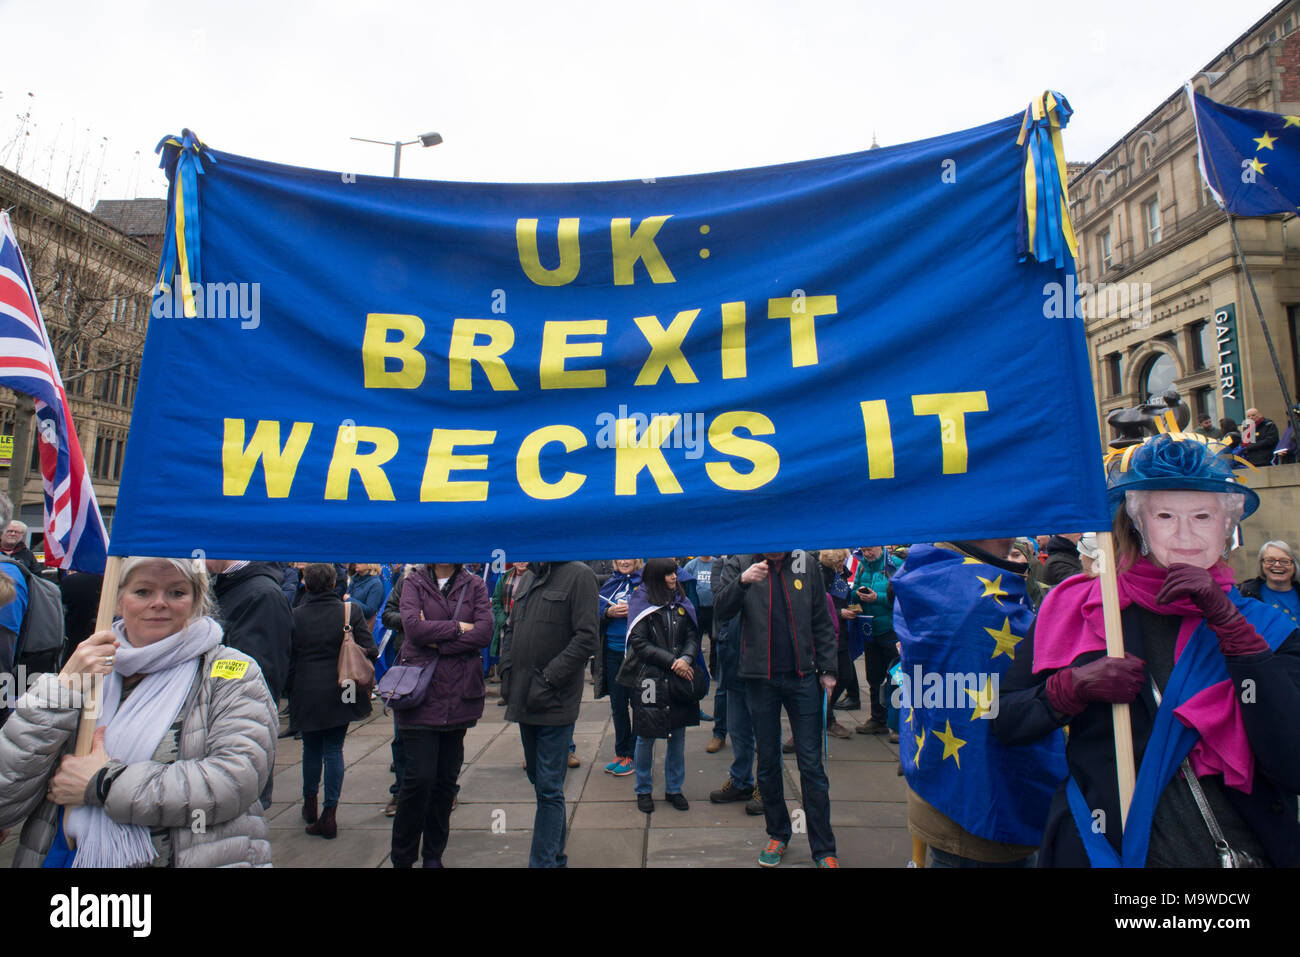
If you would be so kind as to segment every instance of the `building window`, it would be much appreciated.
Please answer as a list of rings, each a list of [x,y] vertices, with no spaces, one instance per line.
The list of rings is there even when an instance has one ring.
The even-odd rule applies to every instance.
[[[1215,360],[1213,364],[1217,366],[1217,338],[1215,325],[1207,321],[1201,321],[1196,329],[1197,335],[1193,338],[1194,348],[1194,367],[1198,369],[1206,368],[1211,357]]]
[[[1144,226],[1146,234],[1146,248],[1150,248],[1161,242],[1161,226],[1159,200],[1158,194],[1142,204]]]
[[[1148,171],[1151,167],[1151,151],[1148,145],[1144,144],[1139,150],[1139,162],[1141,171]]]
[[[1174,360],[1169,354],[1162,352],[1149,361],[1142,377],[1142,394],[1144,401],[1161,394],[1172,387],[1177,376],[1177,366]]]
[[[1105,357],[1109,391],[1109,395],[1120,395],[1123,391],[1123,358],[1121,353],[1115,352]]]
[[[1100,209],[1103,199],[1103,185],[1100,179],[1095,183],[1094,190],[1094,198]]]
[[[1099,258],[1101,265],[1101,273],[1109,270],[1114,265],[1110,229],[1107,228],[1100,233],[1098,238]]]
[[[123,383],[124,385],[121,405],[128,407],[133,406],[134,399],[139,375],[139,371],[136,365],[132,364],[126,367],[123,376]]]
[[[1194,396],[1194,402],[1196,413],[1197,426],[1202,418],[1207,417],[1217,425],[1219,416],[1216,390],[1212,387],[1198,389]]]

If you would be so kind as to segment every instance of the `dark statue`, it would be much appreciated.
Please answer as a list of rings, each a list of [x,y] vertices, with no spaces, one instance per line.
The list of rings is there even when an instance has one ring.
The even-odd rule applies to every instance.
[[[1190,408],[1181,399],[1177,390],[1170,388],[1158,396],[1154,396],[1148,401],[1133,408],[1112,410],[1107,416],[1107,423],[1119,434],[1110,440],[1109,448],[1120,449],[1139,444],[1147,437],[1157,434],[1159,430],[1155,423],[1157,418],[1163,418],[1166,412],[1173,411],[1179,430],[1186,430],[1191,418]]]

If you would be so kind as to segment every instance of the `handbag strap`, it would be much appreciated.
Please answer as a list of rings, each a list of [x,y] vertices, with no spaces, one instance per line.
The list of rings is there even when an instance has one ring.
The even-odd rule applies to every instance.
[[[464,600],[465,594],[468,590],[468,585],[462,587],[462,588],[451,619],[453,621],[457,621],[462,604]],[[408,648],[413,648],[412,643],[404,641],[399,654],[398,665],[407,661],[407,652]],[[436,646],[425,646],[436,655],[437,651]]]
[[[350,616],[351,602],[343,602],[344,618],[344,625],[343,630],[344,636],[344,640],[349,640],[353,629],[350,623]]]
[[[1199,812],[1214,842],[1217,851],[1232,851],[1211,808],[1198,778],[1191,766],[1189,757],[1183,759],[1179,772],[1190,790]],[[1162,694],[1152,679],[1152,691],[1157,707],[1161,706]]]
[[[1194,800],[1211,836],[1215,843],[1216,848],[1222,850],[1230,850],[1228,843],[1210,807],[1207,799],[1197,777],[1191,768],[1189,759],[1184,759],[1181,768],[1181,774],[1191,790]]]

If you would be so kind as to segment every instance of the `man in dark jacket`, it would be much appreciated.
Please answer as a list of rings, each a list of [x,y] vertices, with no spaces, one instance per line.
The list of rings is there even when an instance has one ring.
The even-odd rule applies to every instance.
[[[224,644],[250,655],[258,664],[278,708],[288,676],[292,646],[293,624],[292,610],[282,590],[282,571],[275,563],[225,560],[207,560],[206,565],[213,578],[213,588],[224,632]],[[263,807],[270,807],[272,783],[270,776],[262,796]]]
[[[746,684],[756,741],[759,787],[761,791],[769,841],[759,858],[760,866],[778,866],[792,834],[792,823],[785,803],[782,777],[780,710],[784,706],[793,731],[812,856],[818,866],[839,867],[830,822],[829,783],[822,761],[822,732],[825,696],[836,684],[837,644],[819,564],[803,552],[729,556],[713,589],[715,618],[721,621],[739,613],[740,650],[737,674]]]
[[[1270,465],[1274,451],[1279,443],[1279,433],[1276,424],[1262,415],[1256,408],[1248,409],[1246,415],[1255,425],[1254,441],[1242,446],[1241,455],[1256,468]]]
[[[1048,557],[1042,580],[1044,585],[1050,587],[1058,584],[1067,578],[1082,573],[1082,563],[1077,548],[1077,544],[1083,533],[1054,534],[1049,540],[1046,549]]]
[[[581,561],[532,564],[521,580],[502,634],[500,667],[502,694],[507,700],[506,720],[519,722],[529,780],[534,785],[537,801],[529,867],[565,867],[566,812],[563,789],[570,746],[582,696],[586,664],[598,648],[597,589],[594,572]]]
[[[25,543],[28,527],[25,523],[14,520],[8,523],[0,537],[0,553],[9,558],[24,565],[32,574],[40,574],[41,567],[37,562],[33,553]]]

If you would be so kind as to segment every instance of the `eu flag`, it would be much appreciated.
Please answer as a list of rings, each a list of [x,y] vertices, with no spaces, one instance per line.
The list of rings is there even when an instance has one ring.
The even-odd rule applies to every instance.
[[[1221,205],[1232,214],[1248,217],[1287,212],[1295,213],[1300,195],[1300,116],[1229,107],[1195,92],[1192,97],[1199,144],[1202,175]]]
[[[891,581],[896,598],[895,629],[901,643],[900,752],[908,784],[916,794],[974,835],[991,841],[1025,845],[1040,845],[1052,796],[1067,774],[1063,734],[1059,731],[1030,746],[1009,747],[993,735],[1001,682],[1015,656],[1031,653],[1024,641],[1035,618],[1022,577],[947,548],[918,544],[910,550],[904,567]]]

